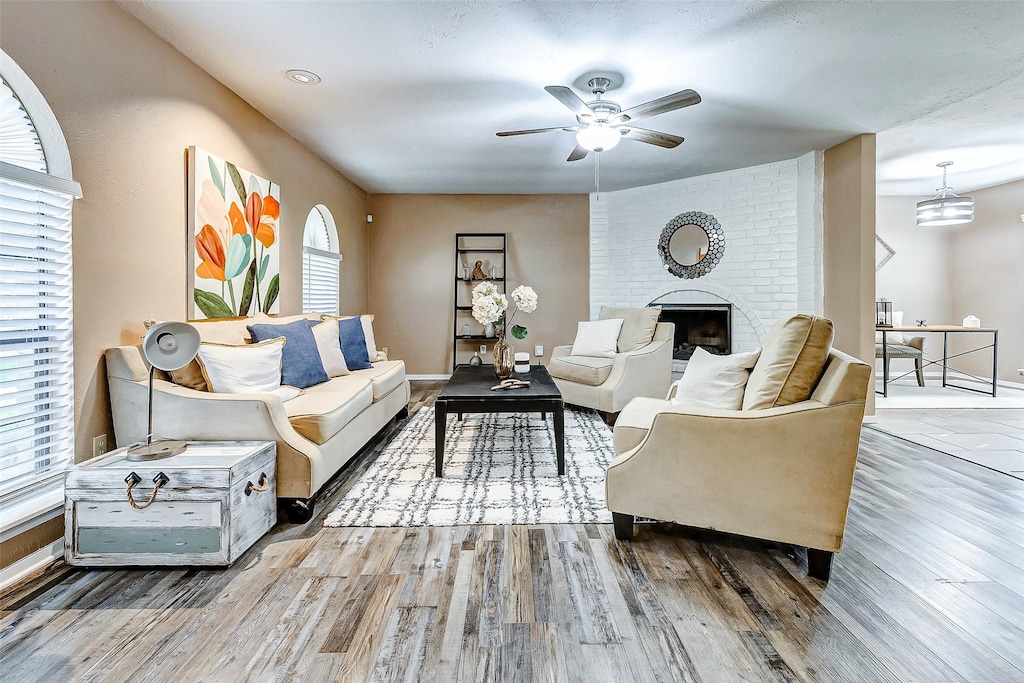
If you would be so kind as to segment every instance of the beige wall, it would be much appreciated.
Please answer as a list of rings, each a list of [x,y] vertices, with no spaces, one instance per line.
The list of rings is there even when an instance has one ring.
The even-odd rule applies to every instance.
[[[835,323],[835,347],[870,364],[874,363],[874,278],[875,190],[875,135],[865,133],[825,150],[823,194],[824,231],[823,238],[824,315]],[[867,414],[874,414],[874,392],[869,390]]]
[[[951,275],[952,289],[951,315],[953,324],[960,324],[967,315],[972,314],[980,318],[982,326],[999,328],[999,379],[1022,383],[1018,370],[1024,368],[1024,226],[1020,217],[1024,210],[1024,180],[966,193],[975,199],[975,221],[950,228]],[[952,363],[955,367],[982,377],[991,377],[991,356],[989,350],[960,357]],[[992,337],[980,334],[969,343],[965,335],[951,335],[951,347],[955,352],[990,343]]]
[[[366,194],[112,2],[15,2],[4,0],[0,44],[35,83],[52,108],[69,144],[75,177],[82,185],[84,198],[75,203],[73,218],[75,312],[76,460],[90,457],[92,437],[105,432],[113,439],[101,353],[107,346],[137,342],[145,318],[180,319],[186,316],[186,249],[185,147],[196,145],[281,184],[281,312],[299,311],[302,231],[306,214],[317,203],[323,203],[335,214],[343,256],[342,309],[364,309],[367,304]],[[2,563],[8,564],[14,555],[5,548]]]
[[[374,327],[379,346],[388,346],[391,356],[405,360],[409,374],[441,374],[451,372],[453,298],[455,283],[454,237],[457,232],[504,232],[508,234],[508,292],[520,284],[528,284],[538,292],[539,306],[535,313],[518,315],[514,322],[530,329],[526,341],[509,340],[519,350],[532,350],[535,345],[542,344],[547,357],[553,345],[573,342],[578,321],[589,319],[588,271],[589,263],[589,198],[585,195],[568,196],[478,195],[371,195],[369,207],[374,219],[370,228],[369,305],[376,317]],[[464,360],[473,352],[473,343],[460,343]]]

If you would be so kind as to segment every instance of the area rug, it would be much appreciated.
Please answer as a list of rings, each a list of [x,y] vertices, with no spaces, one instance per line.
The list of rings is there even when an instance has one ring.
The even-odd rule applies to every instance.
[[[542,421],[540,414],[467,414],[462,422],[454,415],[448,415],[443,478],[434,477],[434,409],[422,408],[384,450],[323,522],[327,527],[400,527],[487,524],[600,523],[612,521],[604,499],[604,474],[613,455],[612,432],[594,411],[565,410],[565,450],[566,474],[558,477],[552,416]]]

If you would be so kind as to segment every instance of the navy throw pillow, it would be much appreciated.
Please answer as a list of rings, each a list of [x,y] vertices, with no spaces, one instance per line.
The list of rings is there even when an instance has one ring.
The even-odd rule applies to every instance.
[[[369,369],[373,367],[369,360],[365,337],[360,317],[338,320],[339,330],[339,338],[346,364],[349,370]]]
[[[281,337],[286,339],[282,356],[282,384],[293,386],[301,389],[329,381],[329,377],[322,364],[313,333],[310,320],[303,319],[286,324],[254,324],[247,327],[254,343]]]

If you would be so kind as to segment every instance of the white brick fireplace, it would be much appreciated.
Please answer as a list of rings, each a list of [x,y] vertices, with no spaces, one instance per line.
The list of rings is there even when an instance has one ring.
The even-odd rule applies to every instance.
[[[653,303],[701,304],[732,303],[732,351],[757,349],[773,322],[797,312],[820,313],[822,306],[822,153],[814,152],[795,159],[637,188],[591,195],[590,242],[590,289],[591,315],[595,320],[602,305],[638,307]],[[656,244],[661,231],[674,216],[687,211],[700,211],[717,217],[726,238],[723,260],[708,274],[697,279],[680,279],[666,271],[660,259]]]

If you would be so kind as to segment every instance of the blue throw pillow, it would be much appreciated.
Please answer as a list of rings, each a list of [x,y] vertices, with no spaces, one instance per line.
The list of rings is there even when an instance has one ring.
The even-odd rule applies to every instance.
[[[330,380],[322,364],[313,333],[310,320],[303,319],[286,324],[254,324],[247,327],[254,343],[258,343],[268,339],[282,337],[286,339],[282,359],[282,384],[293,386],[302,389]]]
[[[347,367],[351,370],[369,369],[373,367],[369,360],[365,337],[360,317],[338,320],[339,328],[339,337]]]

